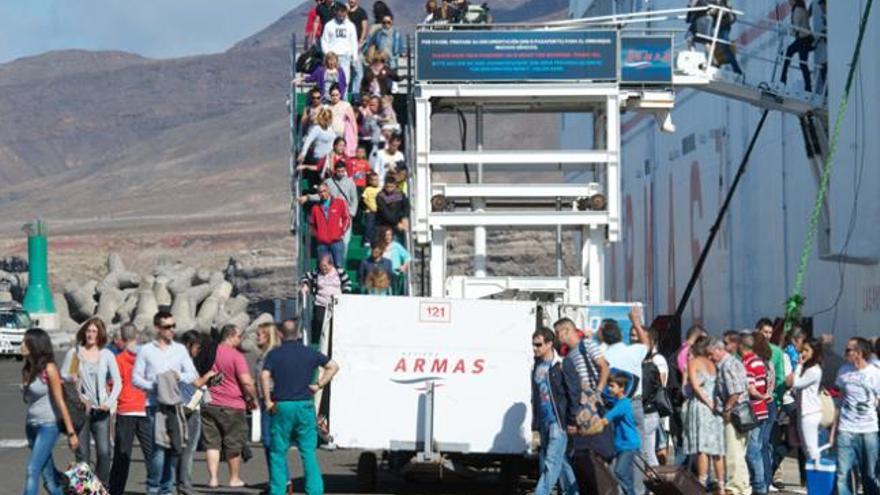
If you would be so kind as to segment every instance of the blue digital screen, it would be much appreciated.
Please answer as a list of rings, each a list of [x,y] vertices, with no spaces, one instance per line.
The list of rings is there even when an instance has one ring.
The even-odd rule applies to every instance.
[[[618,77],[618,52],[617,31],[482,31],[425,31],[417,33],[416,78],[421,81],[468,81],[493,82],[582,80],[603,81],[616,81]]]
[[[621,40],[621,83],[661,84],[667,85],[672,83],[673,72],[672,63],[672,39],[668,36],[623,36]]]

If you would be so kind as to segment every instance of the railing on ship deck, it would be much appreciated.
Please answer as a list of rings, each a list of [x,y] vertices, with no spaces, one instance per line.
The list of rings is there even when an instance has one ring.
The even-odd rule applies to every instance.
[[[785,52],[795,32],[813,35],[814,46],[827,42],[826,32],[819,33],[799,28],[788,22],[788,4],[781,4],[763,16],[748,15],[739,10],[716,6],[669,9],[535,23],[500,23],[480,25],[468,24],[424,24],[417,26],[417,31],[482,30],[536,30],[553,31],[583,29],[618,29],[622,31],[658,34],[670,34],[674,36],[674,51],[692,50],[696,44],[706,45],[706,57],[708,61],[723,60],[722,45],[731,46],[744,72],[744,78],[728,78],[704,66],[707,75],[743,83],[771,86],[778,77],[782,64],[788,59],[793,70],[799,73],[799,60],[797,54],[787,59]],[[693,33],[688,17],[710,16],[711,33]],[[810,66],[813,90],[817,93],[822,93],[827,85],[825,81],[818,81],[818,67]],[[724,18],[731,15],[736,17],[728,37],[721,36]],[[768,43],[775,44],[775,56],[767,58],[765,48]],[[762,67],[755,67],[753,62],[760,63]],[[800,74],[789,79],[797,80]]]

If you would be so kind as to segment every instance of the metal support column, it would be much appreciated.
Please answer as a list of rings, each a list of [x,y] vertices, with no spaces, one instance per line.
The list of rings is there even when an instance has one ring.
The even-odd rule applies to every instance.
[[[608,224],[607,241],[616,242],[620,239],[621,203],[620,158],[621,154],[620,129],[620,95],[609,95],[606,100],[605,119],[605,131],[606,135],[604,148],[608,154],[605,187],[608,200],[607,205],[609,219]]]
[[[605,301],[604,280],[605,242],[605,234],[601,227],[589,227],[584,234],[584,240],[582,256],[586,260],[587,264],[584,274],[588,281],[589,293],[589,302],[596,303]]]
[[[476,226],[474,229],[474,277],[486,277],[487,246],[486,243],[486,226]],[[478,152],[482,152],[484,143],[484,110],[482,104],[477,104],[475,110],[475,126],[476,148]],[[473,198],[473,210],[479,213],[484,212],[484,202],[482,198]],[[477,184],[483,184],[483,163],[477,163]]]
[[[416,191],[431,191],[431,170],[429,164],[429,157],[431,146],[431,104],[429,98],[415,98],[415,136],[416,162],[415,167]],[[431,232],[427,221],[431,206],[429,198],[413,198],[411,200],[416,212],[416,221],[412,228],[417,243],[423,244],[429,242]],[[434,264],[432,260],[432,270]]]
[[[445,297],[446,267],[446,250],[447,246],[446,237],[446,231],[443,229],[436,229],[432,231],[431,242],[431,248],[430,263],[431,277],[430,296],[436,298]]]

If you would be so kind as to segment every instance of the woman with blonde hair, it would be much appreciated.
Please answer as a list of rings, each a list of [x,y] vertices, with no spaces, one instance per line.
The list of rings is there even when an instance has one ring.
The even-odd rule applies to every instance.
[[[105,323],[99,317],[92,317],[82,324],[76,335],[76,345],[67,352],[61,368],[61,376],[65,381],[76,383],[82,400],[87,406],[86,421],[78,433],[80,441],[75,457],[78,462],[89,462],[91,437],[94,436],[96,448],[96,474],[103,484],[108,484],[111,464],[110,423],[111,414],[115,409],[117,400],[122,388],[122,380],[115,357],[111,351],[105,349],[108,339]]]
[[[317,168],[316,164],[330,154],[333,149],[333,144],[337,137],[331,126],[333,122],[333,112],[328,108],[322,108],[315,118],[315,124],[309,130],[302,144],[302,150],[298,157],[297,171],[308,171],[309,173],[306,177],[310,183],[316,184],[320,182],[320,178],[317,173]],[[314,149],[310,149],[314,144]]]
[[[261,323],[256,330],[256,345],[258,349],[258,355],[254,367],[254,372],[251,376],[260,376],[267,354],[280,345],[279,332],[275,323]],[[267,466],[269,466],[271,431],[271,415],[265,408],[265,398],[271,391],[263,390],[261,380],[256,380],[257,395],[259,399],[260,409],[260,418],[261,442],[264,448]]]
[[[307,83],[315,83],[320,91],[324,104],[330,101],[329,93],[333,85],[337,85],[344,95],[347,84],[345,72],[339,68],[339,58],[334,52],[330,51],[324,55],[323,63],[302,80]]]
[[[390,286],[391,286],[391,282],[387,272],[381,269],[374,269],[368,273],[365,282],[365,287],[367,295],[378,295],[387,296],[392,294]]]

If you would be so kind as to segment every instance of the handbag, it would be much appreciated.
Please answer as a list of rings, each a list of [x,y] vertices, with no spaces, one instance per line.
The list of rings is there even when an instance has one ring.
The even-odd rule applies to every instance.
[[[605,426],[603,422],[604,408],[600,392],[592,388],[590,377],[585,376],[581,376],[581,391],[575,420],[578,436],[592,436],[597,435],[603,432]],[[580,352],[587,368],[587,373],[591,373],[591,359],[585,350],[584,345],[579,345],[577,351]]]
[[[757,418],[752,408],[751,404],[747,401],[742,401],[735,406],[731,412],[731,422],[738,433],[745,433],[755,428],[759,425]]]
[[[661,387],[656,390],[654,398],[654,405],[659,416],[662,418],[671,416],[674,410],[669,394],[669,393],[665,387]]]
[[[109,495],[107,491],[88,463],[82,462],[70,464],[68,471],[63,472],[63,476],[67,481],[63,488],[65,494],[74,495]]]
[[[820,427],[824,428],[828,428],[834,423],[835,415],[835,409],[833,400],[827,390],[821,389],[819,393],[821,412]]]
[[[74,431],[68,431],[61,417],[59,417],[57,421],[60,431],[67,433],[65,434],[77,433],[81,430],[86,421],[86,417],[88,413],[86,405],[81,399],[78,384],[74,382],[62,381],[62,394],[64,403],[68,411]],[[79,364],[78,351],[73,354],[68,371],[69,376],[78,376]]]

